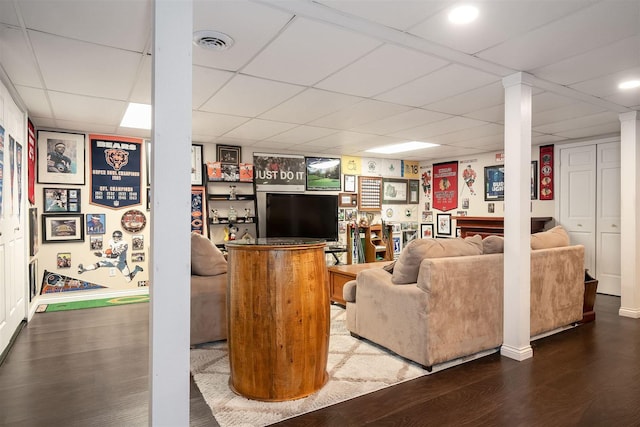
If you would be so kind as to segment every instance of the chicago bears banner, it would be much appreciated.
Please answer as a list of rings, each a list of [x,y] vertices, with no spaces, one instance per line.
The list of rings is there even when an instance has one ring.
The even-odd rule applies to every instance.
[[[90,203],[96,205],[114,209],[141,204],[141,155],[142,139],[136,138],[101,135],[89,135],[90,141],[90,150],[91,190]]]

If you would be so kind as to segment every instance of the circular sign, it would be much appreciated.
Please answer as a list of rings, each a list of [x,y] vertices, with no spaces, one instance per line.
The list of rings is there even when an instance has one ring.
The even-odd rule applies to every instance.
[[[128,210],[122,215],[121,222],[122,228],[128,232],[132,233],[141,231],[146,225],[146,217],[142,211],[136,210]]]

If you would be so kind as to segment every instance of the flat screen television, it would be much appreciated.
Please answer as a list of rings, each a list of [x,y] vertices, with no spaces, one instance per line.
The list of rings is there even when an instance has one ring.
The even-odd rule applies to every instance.
[[[336,195],[299,194],[279,193],[266,193],[266,237],[291,238],[304,237],[322,239],[328,241],[338,241],[338,199]]]

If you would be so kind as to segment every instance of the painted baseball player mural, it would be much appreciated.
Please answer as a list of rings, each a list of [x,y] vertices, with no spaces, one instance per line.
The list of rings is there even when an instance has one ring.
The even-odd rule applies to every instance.
[[[103,259],[96,263],[85,266],[82,264],[78,264],[78,274],[81,274],[87,271],[95,270],[101,267],[115,267],[122,273],[126,281],[130,282],[138,272],[144,271],[140,266],[136,266],[133,271],[130,271],[127,262],[128,243],[123,238],[123,233],[117,230],[112,233],[112,237],[108,243],[108,248],[102,251],[98,251],[94,252],[94,255]]]

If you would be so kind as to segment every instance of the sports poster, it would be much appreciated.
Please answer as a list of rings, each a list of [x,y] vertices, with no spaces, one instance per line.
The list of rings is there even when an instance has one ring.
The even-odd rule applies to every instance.
[[[433,164],[433,208],[444,212],[456,209],[458,205],[458,193],[457,189],[458,183],[458,161],[452,162]]]
[[[90,203],[96,205],[114,209],[141,204],[141,151],[143,139],[138,138],[98,135],[90,135],[90,151],[91,188]]]
[[[298,155],[268,154],[263,153],[254,153],[254,178],[257,191],[305,191],[306,171],[305,157]]]
[[[35,181],[36,159],[36,146],[35,129],[33,123],[28,119],[27,153],[27,157],[28,163],[27,162],[28,184],[28,200],[31,205],[35,205]]]
[[[544,146],[540,146],[540,189],[539,200],[554,200],[554,145],[546,145]]]

